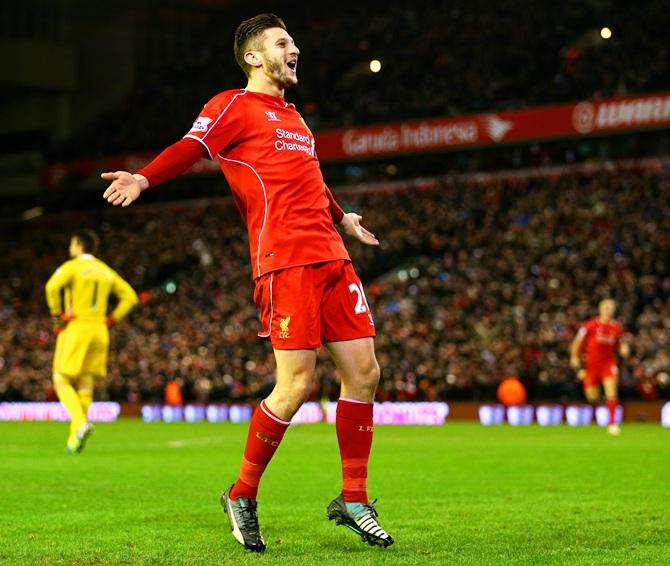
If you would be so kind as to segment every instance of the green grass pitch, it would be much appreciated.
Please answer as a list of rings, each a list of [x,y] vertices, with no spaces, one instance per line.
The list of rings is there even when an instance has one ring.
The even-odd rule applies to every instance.
[[[289,430],[261,485],[259,513],[268,549],[263,556],[248,553],[234,541],[218,501],[219,493],[235,478],[247,425],[219,424],[145,424],[131,419],[98,426],[83,455],[68,457],[63,450],[67,425],[62,423],[0,423],[0,564],[30,565],[141,564],[153,565],[276,564],[286,565],[453,564],[670,564],[670,430],[651,424],[624,425],[621,437],[612,438],[599,428],[481,426],[474,423],[451,423],[439,428],[377,426],[369,480],[370,496],[379,498],[380,523],[395,537],[397,543],[388,549],[370,548],[344,527],[337,527],[325,518],[325,507],[339,491],[340,473],[334,427],[326,425],[298,425]]]

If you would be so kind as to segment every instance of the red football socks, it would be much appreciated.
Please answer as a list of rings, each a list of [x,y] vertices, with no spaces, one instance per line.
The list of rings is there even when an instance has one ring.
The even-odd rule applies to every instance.
[[[260,479],[267,466],[277,449],[290,423],[282,420],[272,413],[263,400],[254,413],[251,420],[243,458],[238,478],[230,494],[230,498],[235,500],[239,497],[256,500]]]
[[[609,411],[610,420],[609,425],[616,424],[616,411],[618,404],[618,399],[606,399],[606,405]]]
[[[373,405],[369,403],[364,403],[340,398],[337,405],[336,422],[336,430],[342,463],[343,483],[343,497],[346,502],[355,502],[368,503],[367,488],[367,470],[373,435]]]

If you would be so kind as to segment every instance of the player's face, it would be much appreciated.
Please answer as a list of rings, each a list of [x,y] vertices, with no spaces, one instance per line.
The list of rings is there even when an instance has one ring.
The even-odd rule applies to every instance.
[[[286,31],[280,28],[271,28],[264,31],[265,37],[261,54],[263,61],[263,69],[266,76],[279,87],[283,89],[297,85],[298,81],[297,76],[297,71],[298,57],[300,52],[294,41]]]
[[[77,239],[72,237],[70,243],[69,247],[69,251],[70,257],[77,257],[81,252],[81,245]]]
[[[616,303],[612,300],[603,300],[599,306],[599,314],[601,318],[606,319],[611,319],[614,315],[616,308]]]

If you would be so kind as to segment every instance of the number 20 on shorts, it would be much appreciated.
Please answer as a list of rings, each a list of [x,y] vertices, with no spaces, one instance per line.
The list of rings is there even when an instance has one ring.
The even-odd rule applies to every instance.
[[[374,326],[374,322],[365,296],[362,284],[360,281],[357,285],[356,283],[351,283],[348,288],[350,292],[356,294],[356,305],[354,309],[356,315],[363,314],[367,313],[369,319],[370,325]]]

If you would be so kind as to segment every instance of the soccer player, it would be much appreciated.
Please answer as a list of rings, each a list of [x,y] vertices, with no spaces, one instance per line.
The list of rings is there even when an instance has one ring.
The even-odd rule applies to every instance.
[[[308,396],[314,373],[318,349],[324,344],[343,378],[337,409],[336,432],[341,456],[343,492],[327,506],[328,518],[346,526],[372,545],[389,546],[394,540],[377,522],[377,512],[367,498],[367,470],[373,434],[373,401],[380,374],[372,340],[376,331],[364,292],[335,223],[347,234],[367,245],[379,245],[377,239],[360,224],[361,217],[354,213],[344,213],[323,181],[312,133],[293,105],[284,100],[284,91],[298,83],[297,69],[300,52],[282,20],[273,14],[262,14],[240,23],[234,36],[234,54],[248,81],[245,89],[223,91],[206,103],[189,132],[136,174],[120,171],[101,174],[110,184],[103,196],[114,205],[128,206],[144,191],[178,175],[204,156],[217,161],[228,182],[249,234],[250,253],[255,285],[254,300],[260,311],[262,336],[271,340],[277,366],[275,387],[253,414],[237,481],[220,498],[236,540],[251,551],[264,552],[265,543],[259,527],[256,502],[259,483],[293,416]]]
[[[609,421],[608,432],[613,435],[618,435],[620,430],[616,422],[616,410],[618,403],[618,370],[615,357],[615,351],[618,347],[619,353],[623,358],[627,358],[629,354],[629,346],[622,338],[624,331],[623,327],[613,319],[617,304],[611,299],[603,299],[599,304],[599,316],[589,320],[582,325],[576,335],[571,345],[571,366],[578,371],[578,375],[583,379],[584,393],[589,403],[594,404],[599,403],[601,382],[605,393],[606,403],[609,412]],[[580,353],[584,350],[585,370],[581,369]]]
[[[53,322],[56,341],[53,365],[53,380],[55,392],[71,418],[70,432],[66,448],[69,454],[81,452],[93,429],[86,416],[93,399],[95,379],[106,376],[109,344],[108,327],[122,319],[138,302],[137,295],[130,285],[104,263],[92,255],[97,250],[99,238],[91,229],[75,232],[71,239],[69,249],[71,259],[60,266],[46,283],[46,298]],[[119,297],[119,303],[111,314],[107,314],[109,293]]]

